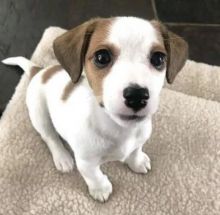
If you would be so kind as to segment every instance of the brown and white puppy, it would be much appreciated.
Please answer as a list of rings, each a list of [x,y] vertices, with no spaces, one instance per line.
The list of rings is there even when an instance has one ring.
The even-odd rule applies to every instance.
[[[88,186],[91,196],[100,201],[106,201],[112,192],[112,185],[107,176],[102,173],[100,165],[106,162],[118,160],[127,163],[131,170],[138,173],[146,173],[151,167],[149,158],[142,150],[143,145],[150,136],[152,128],[151,123],[152,116],[157,110],[160,94],[165,78],[171,83],[186,61],[188,50],[187,44],[183,39],[167,30],[165,26],[156,21],[148,21],[133,17],[117,17],[106,19],[93,19],[65,33],[54,41],[54,52],[61,65],[44,69],[38,72],[31,80],[27,91],[27,104],[31,120],[34,126],[48,146],[52,154],[55,165],[60,171],[71,171],[74,165],[73,159],[60,140],[59,135],[66,140],[74,152],[77,167]],[[5,59],[6,64],[20,65],[29,74],[37,69],[33,63],[21,57]]]

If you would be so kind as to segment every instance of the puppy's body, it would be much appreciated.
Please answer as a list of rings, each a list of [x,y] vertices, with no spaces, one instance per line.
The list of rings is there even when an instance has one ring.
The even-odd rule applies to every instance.
[[[119,160],[127,163],[131,162],[130,166],[135,172],[146,173],[150,167],[150,160],[143,152],[143,158],[139,154],[139,159],[142,160],[140,165],[138,161],[129,160],[129,156],[137,149],[141,149],[142,146],[149,137],[151,133],[151,118],[147,118],[141,122],[136,123],[131,127],[122,127],[115,122],[106,114],[104,109],[98,104],[90,87],[86,78],[82,77],[80,83],[72,88],[68,98],[63,99],[64,90],[70,82],[70,78],[64,69],[60,68],[58,72],[54,73],[46,83],[43,83],[43,78],[49,69],[44,69],[34,76],[28,87],[26,101],[32,123],[47,144],[52,153],[55,165],[60,170],[65,172],[70,171],[73,167],[73,159],[68,152],[63,146],[57,134],[67,141],[74,152],[76,162],[78,167],[87,175],[100,175],[100,179],[94,182],[86,181],[91,187],[96,187],[90,190],[91,195],[95,198],[101,201],[106,200],[108,196],[112,191],[112,187],[107,178],[99,169],[100,165],[108,161],[114,161]],[[101,191],[99,187],[101,184],[105,187]],[[84,176],[85,180],[89,177]]]
[[[150,136],[152,131],[151,118],[158,108],[159,97],[165,78],[171,83],[186,60],[187,46],[183,40],[175,35],[168,32],[163,26],[156,22],[150,22],[132,17],[121,17],[117,18],[92,20],[66,33],[57,39],[54,44],[54,51],[59,61],[64,68],[57,66],[44,69],[38,72],[32,79],[28,87],[26,100],[32,124],[47,144],[52,154],[57,169],[64,171],[70,171],[73,167],[73,159],[60,140],[59,135],[68,142],[74,153],[77,167],[87,184],[91,195],[96,199],[102,201],[107,200],[112,190],[112,186],[106,175],[101,172],[100,165],[108,161],[118,160],[127,163],[132,170],[139,173],[146,173],[151,167],[149,158],[142,150],[142,146]],[[28,74],[35,66],[22,57],[5,59],[4,63],[20,65]]]
[[[64,100],[62,99],[64,90],[69,83],[70,79],[65,70],[61,69],[50,78],[47,82],[43,84],[42,81],[44,74],[48,69],[44,69],[37,74],[32,80],[27,91],[27,103],[29,111],[33,110],[33,116],[30,114],[32,121],[41,120],[40,114],[39,110],[43,107],[49,112],[49,116],[56,130],[61,137],[67,141],[73,150],[76,156],[86,160],[90,159],[100,164],[112,160],[117,160],[124,161],[127,156],[141,143],[141,146],[150,135],[151,131],[151,118],[150,118],[138,123],[130,128],[125,128],[120,126],[116,123],[106,114],[104,109],[98,104],[90,87],[89,87],[87,79],[82,77],[82,81],[72,89],[70,95]]]

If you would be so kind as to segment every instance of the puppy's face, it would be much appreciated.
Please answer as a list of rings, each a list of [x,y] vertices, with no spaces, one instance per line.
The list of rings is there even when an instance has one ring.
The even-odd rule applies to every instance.
[[[140,121],[153,114],[158,107],[159,95],[163,85],[165,76],[170,84],[177,73],[183,66],[187,56],[187,45],[181,38],[167,31],[165,27],[156,21],[149,22],[144,20],[132,17],[118,17],[109,19],[98,19],[92,20],[66,33],[56,40],[54,44],[54,50],[57,57],[61,64],[67,71],[75,83],[78,80],[82,71],[85,71],[89,83],[100,106],[102,106],[110,117],[121,126],[126,126]]]

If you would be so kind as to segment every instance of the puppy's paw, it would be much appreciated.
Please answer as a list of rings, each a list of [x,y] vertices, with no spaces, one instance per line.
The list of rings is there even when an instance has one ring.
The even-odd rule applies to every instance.
[[[128,165],[130,169],[137,173],[141,173],[145,174],[149,171],[147,170],[151,170],[151,166],[150,159],[147,154],[143,153],[145,152],[140,152],[142,153],[139,153],[137,157],[132,161],[134,162],[128,162]]]
[[[112,185],[110,181],[108,179],[106,175],[104,180],[104,182],[99,185],[95,187],[89,187],[89,192],[92,197],[96,200],[101,201],[99,202],[104,202],[108,200],[109,197],[112,192]]]
[[[64,150],[57,151],[57,152],[53,154],[53,157],[54,163],[57,169],[62,172],[69,172],[73,170],[74,166],[74,162],[73,158],[70,154],[66,149],[62,149]]]

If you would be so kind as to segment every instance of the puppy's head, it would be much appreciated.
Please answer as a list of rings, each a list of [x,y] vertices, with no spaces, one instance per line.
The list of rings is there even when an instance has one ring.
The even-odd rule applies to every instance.
[[[175,77],[183,66],[187,58],[188,50],[187,43],[181,38],[175,34],[167,30],[166,27],[157,21],[147,21],[142,19],[131,17],[118,17],[106,19],[93,19],[67,32],[55,40],[54,45],[54,51],[58,60],[71,77],[72,81],[76,83],[79,79],[82,71],[85,71],[89,83],[98,102],[115,122],[123,126],[129,125],[136,123],[153,114],[158,107],[159,95],[166,77],[168,83],[172,83]]]

